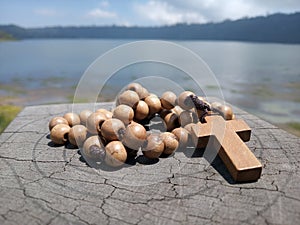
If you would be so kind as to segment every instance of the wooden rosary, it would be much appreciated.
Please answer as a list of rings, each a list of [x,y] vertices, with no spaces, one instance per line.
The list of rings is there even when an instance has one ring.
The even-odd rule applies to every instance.
[[[71,112],[67,113],[62,117],[53,117],[49,123],[50,137],[53,143],[60,145],[68,143],[80,148],[81,153],[87,162],[105,163],[113,167],[118,167],[124,164],[128,158],[135,158],[140,150],[147,159],[158,159],[162,154],[171,155],[179,148],[184,151],[187,147],[204,148],[210,143],[215,149],[235,181],[241,182],[255,181],[261,177],[262,165],[250,150],[245,143],[250,140],[251,129],[244,121],[235,118],[231,107],[217,102],[211,103],[189,91],[184,91],[177,97],[175,93],[168,91],[162,94],[160,98],[156,95],[148,92],[146,88],[137,83],[131,83],[126,88],[117,98],[116,105],[112,112],[105,109],[99,109],[94,112],[85,110],[78,114]],[[159,126],[152,125],[154,118],[160,118]]]

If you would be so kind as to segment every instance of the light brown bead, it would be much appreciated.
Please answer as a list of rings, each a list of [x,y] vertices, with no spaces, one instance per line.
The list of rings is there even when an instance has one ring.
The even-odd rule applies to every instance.
[[[176,128],[179,127],[179,123],[178,116],[174,113],[170,112],[172,113],[167,114],[164,118],[164,120],[166,124],[167,127],[167,131],[171,131]]]
[[[124,123],[121,120],[114,118],[110,119],[108,119],[102,124],[101,129],[101,133],[104,138],[108,141],[112,141],[121,140],[125,131],[125,127]]]
[[[64,124],[68,125],[68,121],[64,118],[62,117],[55,117],[51,119],[49,123],[49,130],[51,131],[53,127],[59,124]]]
[[[161,103],[159,98],[155,95],[151,95],[147,97],[146,96],[145,101],[149,108],[149,116],[153,116],[156,113],[160,112],[162,108],[161,107]]]
[[[82,146],[87,137],[87,128],[85,126],[81,125],[75,125],[70,129],[68,137],[70,143],[75,146]]]
[[[218,110],[222,105],[222,103],[218,102],[212,102],[211,105],[212,110]]]
[[[138,95],[135,91],[128,90],[126,91],[125,91],[119,95],[118,99],[118,103],[121,104],[127,105],[133,108],[135,108],[136,105],[140,99]]]
[[[85,110],[81,111],[79,115],[80,119],[82,125],[86,126],[86,123],[88,118],[93,112],[89,110]]]
[[[97,161],[103,161],[103,160],[105,156],[105,151],[104,146],[99,136],[97,135],[95,135],[90,137],[84,142],[82,150],[83,156],[89,160],[89,159],[93,159]]]
[[[140,100],[137,105],[136,107],[134,117],[135,115],[135,119],[139,120],[143,120],[143,119],[147,118],[147,117],[149,113],[149,109],[148,105],[144,101]]]
[[[58,124],[52,128],[50,134],[50,139],[51,139],[53,143],[61,145],[66,143],[68,139],[68,134],[70,130],[70,129],[69,125],[63,124]]]
[[[139,95],[140,99],[143,100],[150,95],[149,94],[149,93],[147,89],[143,87],[141,93]]]
[[[176,136],[172,133],[168,132],[163,132],[165,133],[161,133],[161,137],[164,143],[164,149],[163,153],[169,155],[176,151],[179,145],[179,143]]]
[[[70,112],[68,113],[66,113],[63,117],[67,120],[70,127],[77,125],[81,124],[80,123],[80,116],[79,118],[78,114]]]
[[[193,108],[194,106],[194,104],[190,97],[192,95],[194,95],[194,93],[190,91],[185,91],[183,92],[179,95],[177,100],[178,104],[181,108],[185,110],[189,110]]]
[[[124,135],[122,140],[123,144],[129,148],[136,150],[138,150],[143,144],[146,139],[146,129],[141,125],[137,123],[133,122],[127,126],[127,127]]]
[[[145,157],[152,159],[157,158],[161,155],[164,150],[164,143],[161,137],[160,138],[160,134],[153,133],[153,134],[148,135],[146,142],[146,145],[142,147],[142,151]]]
[[[176,113],[178,117],[180,115],[182,111],[184,111],[180,106],[176,105],[173,109],[170,110],[175,113],[175,115]]]
[[[129,90],[135,91],[138,95],[140,99],[144,99],[148,93],[148,92],[143,86],[138,83],[130,83],[127,87],[126,89]]]
[[[170,114],[168,113],[173,113],[173,111],[172,110],[162,109],[159,114],[162,119],[164,119],[166,115]]]
[[[118,106],[113,110],[113,118],[116,118],[120,120],[126,125],[130,123],[133,119],[134,117],[134,113],[133,109],[130,106],[122,104]]]
[[[188,124],[193,123],[197,123],[198,121],[198,117],[196,113],[192,111],[185,111],[181,112],[181,113],[179,117],[179,122],[182,127],[186,126]]]
[[[220,110],[221,114],[225,120],[232,120],[234,116],[233,113],[233,111],[231,107],[227,105],[224,105],[220,107]]]
[[[88,131],[92,134],[96,134],[100,133],[102,124],[106,119],[105,115],[101,113],[93,113],[88,117],[87,122],[87,127]]]
[[[98,112],[104,114],[107,119],[113,118],[112,117],[113,113],[110,111],[106,109],[101,108],[101,109],[96,110],[97,114]]]
[[[181,127],[174,129],[172,132],[177,138],[179,142],[179,147],[183,149],[187,147],[188,144],[190,139],[189,134],[189,132],[184,128]]]
[[[105,161],[107,165],[114,167],[118,167],[124,164],[127,158],[127,152],[122,142],[118,141],[113,141],[109,143],[105,146],[106,154]]]
[[[176,94],[170,91],[168,91],[163,93],[160,99],[161,100],[161,104],[164,109],[171,109],[175,107],[177,98]]]
[[[234,117],[233,111],[231,107],[227,105],[224,105],[218,102],[213,102],[211,105],[211,107],[214,112],[218,112],[225,120],[232,120]]]

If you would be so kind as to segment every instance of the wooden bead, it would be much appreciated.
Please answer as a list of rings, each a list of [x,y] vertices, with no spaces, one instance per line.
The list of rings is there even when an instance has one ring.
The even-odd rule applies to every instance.
[[[177,105],[178,106],[176,106],[172,109],[170,110],[173,112],[178,115],[176,116],[179,116],[180,115],[182,111],[184,111],[181,107]]]
[[[146,134],[146,129],[141,125],[137,123],[133,122],[127,126],[127,127],[124,135],[122,140],[123,144],[129,148],[136,150],[137,150],[143,145],[147,135]]]
[[[105,156],[105,151],[104,146],[99,136],[97,135],[95,135],[90,137],[84,142],[82,150],[83,157],[88,160],[92,159],[96,161],[103,161],[103,160]]]
[[[145,101],[149,108],[149,114],[150,118],[152,116],[156,113],[160,112],[162,108],[161,109],[161,104],[160,100],[157,96],[153,95],[149,95],[149,96],[145,98]]]
[[[101,127],[101,134],[106,141],[112,141],[121,140],[125,132],[125,127],[124,123],[120,120],[115,118],[110,118],[112,119],[106,119],[108,120],[104,121]]]
[[[142,148],[142,151],[145,157],[152,159],[157,158],[161,155],[164,150],[164,143],[162,139],[158,133],[154,133],[149,135],[148,136],[146,142],[146,146],[145,144]]]
[[[220,109],[221,114],[225,120],[232,120],[233,118],[233,112],[231,107],[227,105],[223,105]]]
[[[70,129],[68,137],[70,143],[75,146],[82,146],[87,137],[88,132],[86,127],[82,125],[75,125]]]
[[[50,139],[56,144],[57,144],[61,145],[66,143],[68,139],[68,134],[70,130],[70,129],[69,125],[63,124],[58,124],[52,128],[50,134]]]
[[[163,93],[160,99],[161,100],[161,104],[164,109],[170,109],[174,108],[176,104],[176,100],[177,98],[176,94],[170,91],[168,91]]]
[[[179,143],[176,137],[173,133],[167,132],[163,132],[165,133],[161,133],[161,137],[164,143],[164,149],[163,153],[169,155],[176,151],[179,145]]]
[[[49,127],[49,131],[51,131],[53,127],[59,124],[62,124],[69,125],[67,120],[65,118],[61,117],[55,117],[51,119],[48,126]]]
[[[70,113],[66,113],[63,117],[67,120],[70,127],[77,125],[81,124],[80,123],[80,118],[76,113],[68,112]]]
[[[147,89],[143,87],[141,93],[139,95],[140,99],[143,100],[150,95],[149,94],[149,93]]]
[[[181,112],[181,113],[179,117],[179,122],[182,127],[186,126],[188,124],[193,123],[197,123],[198,121],[198,117],[196,113],[192,111],[185,111]]]
[[[234,118],[233,111],[231,107],[227,105],[224,105],[218,102],[213,102],[211,105],[212,110],[219,113],[225,120],[232,120]]]
[[[97,114],[98,112],[104,114],[107,119],[113,118],[112,117],[113,113],[110,111],[106,109],[101,108],[101,109],[96,110]]]
[[[121,104],[127,105],[133,108],[134,108],[140,99],[138,95],[135,91],[134,91],[129,90],[125,91],[119,95],[118,99],[118,103]]]
[[[149,109],[148,105],[144,101],[140,100],[137,105],[135,109],[135,111],[134,115],[135,119],[139,120],[143,120],[143,119],[147,118],[147,117],[149,113]]]
[[[179,125],[178,116],[174,113],[170,112],[172,113],[167,114],[164,118],[165,123],[167,127],[167,131],[171,131],[176,128],[180,126]]]
[[[179,142],[179,147],[183,149],[186,148],[189,142],[190,136],[189,138],[189,133],[185,128],[179,127],[180,128],[175,128],[172,132],[177,138]]]
[[[106,116],[104,114],[100,113],[93,113],[88,117],[87,122],[87,128],[90,134],[96,134],[100,133],[101,129],[101,127],[102,123],[106,120]]]
[[[113,110],[113,118],[116,118],[120,120],[126,125],[130,123],[133,119],[134,117],[134,113],[133,109],[130,106],[122,104],[118,106]]]
[[[179,96],[177,101],[179,106],[183,109],[185,110],[189,110],[193,108],[194,106],[194,104],[190,97],[192,95],[194,95],[194,93],[190,91],[186,91],[182,92]]]
[[[141,84],[137,83],[131,83],[125,88],[128,90],[135,91],[139,96],[142,91],[143,87]]]
[[[122,142],[118,141],[113,141],[109,143],[108,143],[105,148],[106,154],[105,161],[107,165],[114,167],[118,167],[124,164],[127,158],[127,152]]]
[[[88,118],[93,112],[89,110],[85,110],[81,111],[79,115],[80,119],[82,125],[86,126],[86,123]]]

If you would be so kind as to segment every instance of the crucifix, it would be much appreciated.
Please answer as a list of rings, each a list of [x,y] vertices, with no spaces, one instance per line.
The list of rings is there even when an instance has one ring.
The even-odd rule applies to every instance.
[[[224,120],[222,116],[216,115],[210,115],[205,117],[203,123],[199,123],[192,127],[192,137],[198,148],[203,148],[207,146],[210,141],[210,146],[213,146],[217,150],[220,157],[233,178],[237,182],[257,181],[261,177],[262,166],[260,162],[250,150],[244,142],[248,141],[250,140],[251,130],[249,126],[242,120]]]

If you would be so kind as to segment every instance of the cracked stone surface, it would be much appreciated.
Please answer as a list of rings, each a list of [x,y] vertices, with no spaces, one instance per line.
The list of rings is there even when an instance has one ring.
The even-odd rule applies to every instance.
[[[238,109],[234,109],[238,118],[243,118],[252,129],[251,140],[247,144],[263,165],[262,177],[257,182],[235,184],[218,156],[211,164],[196,150],[179,151],[174,155],[168,158],[161,158],[156,164],[148,165],[138,163],[113,170],[89,168],[81,159],[77,149],[71,149],[66,146],[54,147],[50,143],[48,127],[48,122],[51,117],[61,115],[72,110],[72,105],[58,105],[36,106],[26,107],[0,136],[0,174],[1,178],[0,191],[0,224],[146,224],[300,224],[300,139],[256,117]],[[95,106],[84,104],[77,104],[73,108],[75,112]],[[110,103],[97,104],[97,107],[110,108]]]

